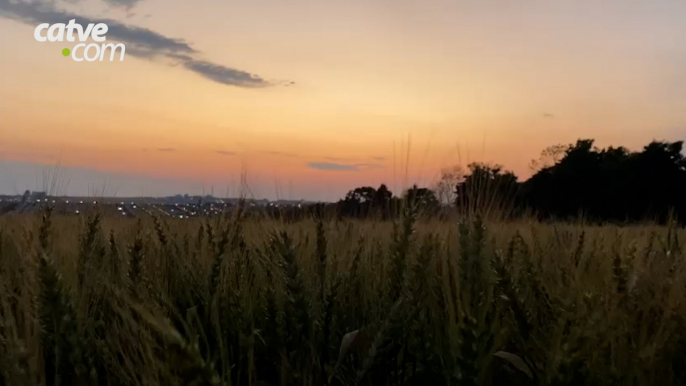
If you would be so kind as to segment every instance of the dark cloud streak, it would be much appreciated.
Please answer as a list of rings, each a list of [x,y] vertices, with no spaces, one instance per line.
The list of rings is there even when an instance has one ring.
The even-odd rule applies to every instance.
[[[249,88],[260,87],[264,87],[271,84],[260,77],[246,72],[211,63],[204,61],[192,60],[186,60],[183,64],[187,69],[213,81],[224,84]]]
[[[327,162],[311,162],[306,165],[310,168],[319,170],[334,171],[356,171],[359,169],[355,165],[343,164],[339,164]]]
[[[196,52],[188,43],[181,39],[170,38],[148,29],[126,25],[111,19],[92,19],[71,13],[58,10],[52,6],[44,3],[29,3],[21,1],[0,0],[0,16],[20,21],[29,24],[50,23],[66,23],[73,18],[78,23],[84,25],[91,23],[105,23],[108,27],[107,37],[131,45],[136,48],[160,55],[170,53],[174,54],[183,53],[188,54]]]
[[[66,23],[73,18],[78,23],[84,25],[91,23],[105,23],[108,27],[107,38],[126,44],[126,53],[132,56],[148,60],[162,59],[169,65],[180,66],[205,78],[221,84],[247,88],[255,88],[271,86],[275,84],[251,73],[202,60],[197,57],[199,53],[189,43],[182,39],[168,37],[149,29],[123,24],[113,19],[92,19],[59,10],[48,4],[22,1],[0,0],[0,16],[34,25],[42,23]],[[108,0],[108,3],[127,4],[134,4],[139,0]],[[286,81],[286,86],[293,83]]]

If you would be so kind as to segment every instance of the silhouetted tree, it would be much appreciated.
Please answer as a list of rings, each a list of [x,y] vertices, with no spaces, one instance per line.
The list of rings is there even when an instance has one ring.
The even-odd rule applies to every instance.
[[[523,183],[518,182],[516,175],[498,165],[475,163],[468,165],[468,173],[464,174],[460,168],[445,169],[434,190],[414,186],[403,193],[402,198],[397,197],[383,184],[377,189],[370,187],[359,187],[351,191],[335,205],[339,215],[359,217],[379,215],[385,218],[398,216],[404,199],[418,203],[425,213],[440,214],[440,198],[448,197],[445,188],[451,188],[455,205],[461,212],[469,214],[487,214],[493,210],[505,215],[516,214],[531,208],[540,218],[569,218],[581,215],[590,220],[631,221],[650,219],[666,221],[671,214],[682,221],[686,220],[686,160],[682,154],[683,142],[653,141],[636,153],[622,147],[597,148],[593,139],[579,139],[574,144],[550,146],[543,151],[538,160],[532,161],[533,176]]]
[[[490,165],[482,163],[473,163],[468,166],[470,173],[455,188],[455,205],[462,211],[468,213],[476,213],[485,214],[491,211],[503,211],[514,206],[518,187],[517,178],[515,174],[509,171],[504,171],[500,165]]]
[[[385,219],[391,216],[391,204],[393,196],[392,192],[389,190],[385,184],[381,184],[379,188],[376,191],[374,199],[374,207],[380,212],[383,219]]]
[[[436,212],[440,205],[440,204],[434,192],[427,188],[420,188],[416,185],[413,185],[413,187],[407,190],[404,194],[404,199],[409,203],[416,205],[423,214]]]
[[[550,167],[558,163],[564,156],[568,147],[567,145],[558,144],[556,145],[548,146],[540,154],[538,159],[534,159],[530,161],[529,167],[534,173],[539,171],[545,168]]]
[[[463,168],[458,165],[448,168],[441,169],[441,176],[439,180],[433,188],[437,198],[441,204],[451,205],[455,203],[455,187],[466,177]]]
[[[345,198],[338,203],[340,213],[345,216],[364,217],[372,215],[379,215],[385,218],[389,217],[392,211],[392,202],[393,194],[385,184],[381,184],[377,190],[372,187],[359,187],[348,192]]]
[[[580,215],[599,220],[632,221],[648,217],[664,221],[670,213],[684,219],[686,214],[686,163],[681,153],[683,142],[661,142],[653,141],[640,152],[632,152],[623,147],[609,147],[603,150],[593,146],[594,141],[587,139],[568,146],[563,157],[554,165],[541,169],[522,185],[521,194],[526,204],[537,211],[541,216],[563,218]]]

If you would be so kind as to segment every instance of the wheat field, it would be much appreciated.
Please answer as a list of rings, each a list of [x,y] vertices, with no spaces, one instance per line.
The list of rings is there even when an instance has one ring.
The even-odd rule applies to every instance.
[[[424,219],[409,205],[399,221],[314,219],[288,223],[246,215],[240,208],[212,219],[175,220],[152,217],[129,219],[102,215],[96,209],[80,217],[55,215],[48,208],[40,215],[7,215],[0,217],[0,385],[604,385],[669,385],[686,383],[686,267],[682,248],[686,235],[682,228],[649,224],[626,226],[486,220],[474,216],[443,221]]]

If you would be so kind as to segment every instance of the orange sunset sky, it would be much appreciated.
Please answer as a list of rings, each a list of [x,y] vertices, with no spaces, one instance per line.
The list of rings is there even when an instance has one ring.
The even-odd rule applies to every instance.
[[[680,140],[686,136],[686,2],[679,0],[559,0],[551,1],[431,0],[417,1],[395,0],[234,0],[0,0],[0,194],[22,193],[25,189],[41,190],[47,171],[60,174],[60,194],[158,195],[210,193],[235,196],[243,173],[254,197],[325,200],[336,200],[356,186],[386,183],[397,192],[406,183],[432,184],[443,167],[475,161],[496,162],[512,170],[523,180],[530,175],[527,164],[546,146],[594,137],[599,145],[623,145],[636,150],[653,139]],[[39,23],[67,23],[71,17],[83,24],[104,21],[110,28],[106,40],[127,44],[124,62],[75,62],[61,55],[62,48],[72,48],[76,42],[36,42],[33,31]]]

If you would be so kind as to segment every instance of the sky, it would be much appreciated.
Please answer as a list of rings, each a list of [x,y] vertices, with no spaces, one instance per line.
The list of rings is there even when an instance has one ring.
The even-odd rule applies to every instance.
[[[531,175],[527,164],[549,145],[573,143],[579,138],[594,138],[599,146],[620,145],[637,150],[652,140],[683,140],[686,135],[686,3],[681,0],[519,0],[327,0],[193,0],[0,0],[0,195],[45,188],[46,176],[60,176],[59,194],[124,196],[188,194],[234,195],[243,192],[258,198],[337,200],[353,187],[385,183],[396,193],[413,182],[427,187],[436,182],[442,168],[476,162],[500,163],[524,180]],[[104,22],[108,25],[107,41],[126,44],[125,61],[77,62],[60,54],[63,48],[73,48],[77,42],[37,42],[33,30],[41,23],[65,23],[74,18],[81,24]]]

